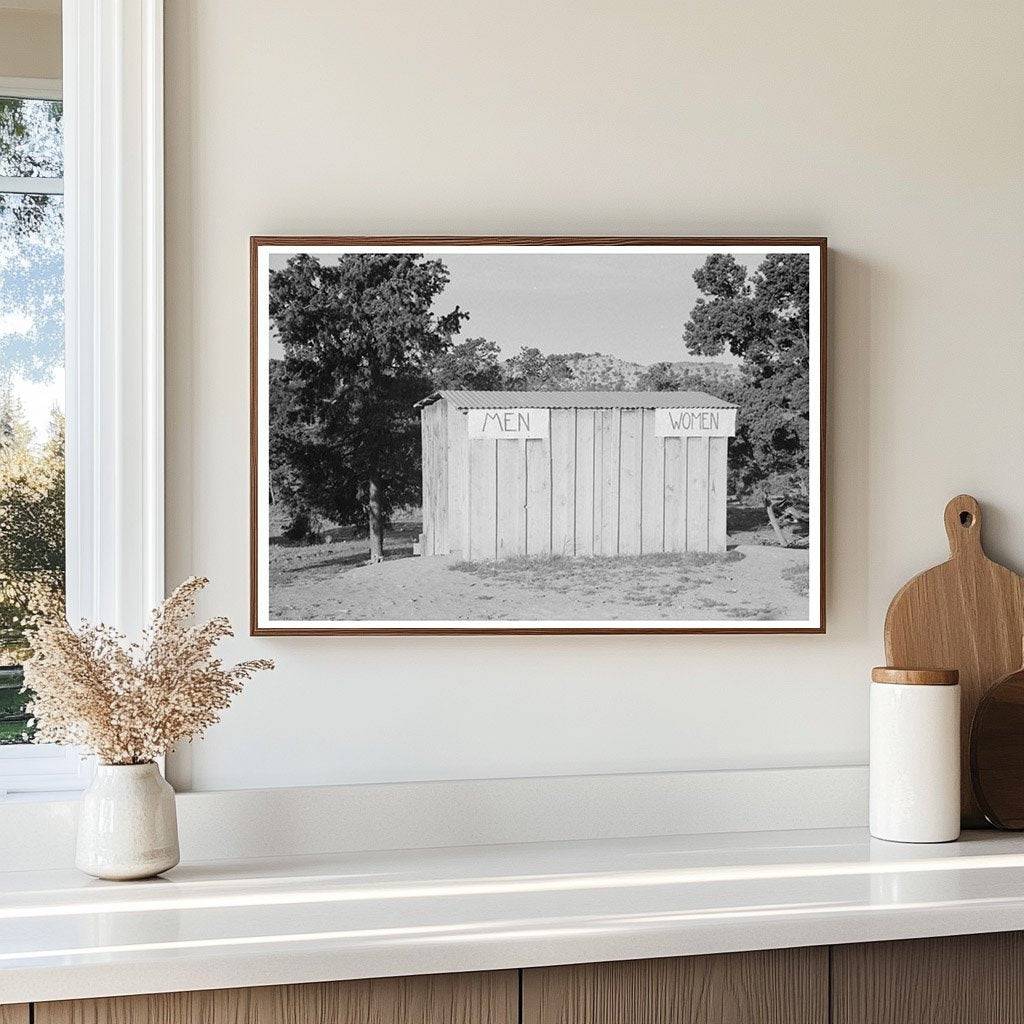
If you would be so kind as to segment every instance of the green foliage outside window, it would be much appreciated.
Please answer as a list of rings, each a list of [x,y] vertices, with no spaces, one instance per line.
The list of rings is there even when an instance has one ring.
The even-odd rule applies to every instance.
[[[29,655],[24,628],[30,615],[63,604],[65,549],[64,421],[60,409],[59,371],[63,361],[63,196],[50,190],[63,171],[62,106],[57,101],[0,97],[0,175],[15,181],[8,191],[0,192],[0,744],[25,742],[33,733],[25,709],[20,663]],[[35,180],[52,179],[36,191]]]

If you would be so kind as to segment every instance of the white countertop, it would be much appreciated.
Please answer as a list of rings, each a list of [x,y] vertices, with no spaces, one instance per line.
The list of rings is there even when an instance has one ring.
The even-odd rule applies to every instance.
[[[834,943],[1024,929],[1024,836],[986,832],[967,833],[958,844],[908,846],[872,841],[862,829],[821,830],[503,845],[181,865],[160,879],[137,883],[105,883],[68,870],[0,873],[0,1003],[151,992],[519,967]]]

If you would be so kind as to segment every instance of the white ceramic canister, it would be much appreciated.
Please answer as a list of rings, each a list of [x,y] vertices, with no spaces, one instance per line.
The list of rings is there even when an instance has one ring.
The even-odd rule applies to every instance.
[[[870,703],[870,834],[877,839],[909,843],[935,843],[956,840],[960,833],[960,687],[956,670],[876,668],[872,671]]]
[[[156,763],[134,765],[97,765],[93,782],[81,797],[75,865],[82,871],[99,878],[115,880],[139,879],[153,876],[176,865],[179,860],[179,849],[174,791],[162,776]]]

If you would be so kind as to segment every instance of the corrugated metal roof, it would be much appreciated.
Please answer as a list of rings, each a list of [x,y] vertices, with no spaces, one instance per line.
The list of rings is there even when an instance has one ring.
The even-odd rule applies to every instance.
[[[440,390],[416,403],[417,409],[445,399],[458,409],[483,408],[737,408],[734,404],[722,400],[704,392],[686,391],[472,391]]]

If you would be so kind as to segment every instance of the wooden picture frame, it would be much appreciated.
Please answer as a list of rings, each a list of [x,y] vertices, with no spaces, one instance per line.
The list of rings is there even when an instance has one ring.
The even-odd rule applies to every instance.
[[[827,240],[822,237],[746,237],[466,236],[253,236],[250,242],[250,633],[255,636],[433,635],[652,634],[693,634],[824,633],[826,628],[826,510],[825,506],[827,365]],[[270,293],[271,257],[283,267],[282,261],[300,255],[325,258],[332,267],[340,267],[347,256],[393,256],[399,253],[420,254],[422,259],[449,257],[448,263],[465,255],[502,255],[506,253],[519,256],[588,255],[644,256],[683,255],[710,257],[720,255],[746,260],[747,286],[755,295],[755,259],[782,254],[807,255],[807,440],[804,452],[805,512],[798,496],[795,504],[800,507],[789,513],[807,550],[807,614],[805,619],[761,620],[736,619],[632,620],[552,619],[538,620],[470,619],[464,620],[355,619],[327,620],[306,617],[298,619],[271,614],[270,469],[269,387],[271,334],[280,347],[281,330],[270,326]],[[549,466],[553,466],[556,433],[565,417],[563,403],[572,400],[566,395],[580,395],[587,410],[578,405],[573,414],[575,424],[590,420],[589,408],[602,424],[611,416],[612,430],[618,428],[621,447],[623,422],[640,424],[640,443],[629,459],[639,466],[640,485],[636,483],[619,450],[615,470],[605,472],[615,490],[617,509],[622,509],[622,494],[627,495],[626,508],[631,508],[633,488],[641,487],[645,460],[659,458],[649,452],[652,436],[661,439],[663,459],[676,450],[676,437],[697,467],[702,459],[708,459],[708,483],[699,486],[720,497],[721,507],[711,508],[710,499],[703,499],[709,540],[700,543],[724,543],[726,525],[725,494],[720,494],[725,471],[726,431],[736,405],[725,400],[706,402],[715,396],[702,393],[699,407],[683,408],[676,396],[692,397],[692,391],[621,391],[630,398],[616,406],[608,391],[555,391],[549,402],[547,388],[523,392],[495,391],[493,396],[473,390],[438,388],[415,404],[421,413],[422,442],[419,455],[424,462],[440,459],[443,465],[440,485],[427,480],[423,490],[444,490],[444,497],[435,502],[431,512],[426,492],[421,497],[423,523],[417,544],[421,554],[446,556],[446,567],[482,573],[481,581],[489,587],[503,572],[502,551],[509,551],[530,571],[529,520],[531,504],[543,511],[546,504],[549,518],[541,521],[542,544],[540,558],[561,553],[554,536],[556,527],[553,512],[557,487],[555,469],[546,469],[546,485],[536,485],[540,488],[522,500],[524,526],[519,524],[518,498],[511,500],[512,512],[501,507],[498,496],[513,492],[509,486],[502,487],[501,465],[514,442],[523,459],[523,477],[528,479],[531,462],[546,442]],[[472,501],[462,510],[453,496],[470,492],[469,469],[461,464],[472,462],[478,451],[490,451],[493,444],[496,480],[488,485],[496,503],[495,522],[500,515],[510,519],[509,536],[523,537],[524,550],[505,539],[500,526],[495,526],[495,539],[486,553],[473,546]],[[636,551],[634,541],[622,542],[622,520],[616,519],[617,542],[611,553],[622,557],[640,555],[637,564],[643,566],[645,532],[653,531],[656,537],[659,524],[635,523],[633,512],[627,512],[629,538],[639,537],[640,551]],[[596,560],[608,552],[591,541],[582,554],[592,557],[590,562],[559,562],[569,573],[585,571],[588,565],[613,565]],[[666,509],[660,525],[663,535],[671,532],[663,518],[673,514],[672,491],[664,474],[661,478],[669,496],[648,500],[647,508],[655,508],[660,499]],[[785,540],[789,535],[773,510],[775,500],[765,486],[765,510],[777,537]],[[474,430],[474,442],[450,440],[441,420]],[[663,542],[662,560],[672,563],[678,552],[709,551],[709,547],[672,547],[670,542]],[[486,430],[510,429],[514,432],[498,441],[491,440]],[[573,489],[574,509],[579,506],[578,479],[574,476]],[[444,523],[437,512],[441,504],[453,514]],[[279,592],[291,595],[296,589],[292,583],[282,584]],[[762,545],[744,546],[739,555],[762,550]],[[740,357],[719,356],[739,359],[735,373],[741,377],[744,364]],[[341,537],[342,526],[334,526],[328,537]],[[475,324],[462,333],[459,340],[472,336]],[[473,411],[480,400],[491,412]],[[295,310],[294,304],[286,307],[280,298],[276,309]],[[579,556],[578,536],[569,554]],[[720,477],[715,475],[714,463],[721,457]],[[787,553],[804,549],[786,543]],[[594,402],[612,402],[612,406],[596,408]],[[433,444],[431,432],[435,428],[440,442]],[[515,361],[505,352],[504,367]],[[285,433],[290,445],[297,445],[292,434]],[[550,534],[543,535],[545,521],[550,525]],[[780,323],[785,324],[788,313],[780,313]],[[702,411],[714,404],[713,416]],[[312,474],[307,468],[302,479],[307,480]],[[297,337],[290,325],[288,338]],[[713,558],[707,563],[719,571]],[[683,360],[681,372],[690,371]],[[332,583],[320,581],[321,590]],[[806,533],[802,533],[802,520],[806,520]],[[587,465],[577,457],[576,466]],[[645,500],[643,496],[638,499],[642,508]],[[694,556],[694,564],[700,563],[700,557]],[[457,520],[468,525],[452,525]],[[436,572],[437,559],[430,570]],[[290,365],[279,359],[279,366]],[[742,426],[743,410],[738,413]],[[528,484],[521,484],[525,495]],[[538,531],[536,516],[533,531]],[[692,510],[684,514],[693,518]]]

